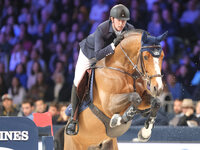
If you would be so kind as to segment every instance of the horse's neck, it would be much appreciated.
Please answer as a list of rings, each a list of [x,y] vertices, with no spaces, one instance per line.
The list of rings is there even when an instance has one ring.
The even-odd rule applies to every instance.
[[[137,64],[138,53],[141,46],[140,47],[141,42],[140,44],[141,39],[140,36],[136,35],[137,36],[131,36],[124,39],[115,49],[115,53],[112,55],[106,57],[97,63],[97,65],[103,66],[106,67],[112,67],[121,69],[127,72],[129,72],[129,70],[132,70],[133,66],[130,61],[125,54],[125,52],[134,64]]]

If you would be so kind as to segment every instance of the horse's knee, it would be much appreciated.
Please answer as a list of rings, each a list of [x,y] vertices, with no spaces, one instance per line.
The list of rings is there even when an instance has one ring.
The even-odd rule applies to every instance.
[[[161,101],[157,98],[153,98],[151,102],[151,107],[154,109],[158,110],[161,106]]]
[[[139,104],[143,101],[142,100],[140,96],[137,92],[134,92],[129,95],[129,100],[133,105],[133,106],[137,107],[139,105],[141,105]]]

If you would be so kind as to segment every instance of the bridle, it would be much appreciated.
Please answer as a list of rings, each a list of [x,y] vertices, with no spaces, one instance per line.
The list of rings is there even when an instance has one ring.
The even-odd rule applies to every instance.
[[[143,46],[141,47],[139,56],[137,60],[137,64],[134,64],[134,63],[128,55],[122,46],[120,42],[120,48],[125,56],[129,61],[135,70],[132,74],[118,68],[102,66],[96,66],[92,68],[105,68],[118,71],[122,73],[126,74],[130,76],[134,79],[134,89],[136,92],[136,88],[135,83],[138,78],[142,78],[146,80],[150,83],[151,79],[155,77],[161,77],[162,79],[163,75],[159,74],[151,75],[151,76],[147,74],[146,69],[145,71],[144,61],[142,55],[143,52],[146,51],[151,51],[148,49],[154,49],[161,48],[161,46],[159,45],[155,45]],[[141,71],[138,69],[138,65],[140,59],[140,65]]]
[[[148,78],[150,80],[155,77],[161,77],[162,79],[163,75],[159,74],[151,75],[151,76],[147,74],[144,64],[144,60],[142,56],[142,53],[145,51],[149,51],[147,52],[151,51],[148,49],[154,49],[161,48],[161,46],[159,45],[155,45],[151,46],[142,46],[140,52],[140,57],[139,55],[140,61],[142,63],[140,63],[142,71],[143,75],[144,73],[145,78]],[[159,56],[158,59],[160,56],[159,54]]]
[[[159,74],[157,74],[149,76],[146,71],[145,69],[144,62],[142,55],[143,52],[146,51],[150,51],[147,49],[152,48],[161,48],[161,46],[159,45],[147,46],[143,46],[141,47],[139,56],[137,60],[137,64],[134,64],[133,62],[127,54],[123,47],[122,46],[120,42],[120,48],[124,54],[128,59],[131,64],[132,64],[134,70],[135,68],[136,70],[140,76],[138,77],[144,77],[146,79],[150,80],[155,77],[163,77],[163,75]],[[141,72],[138,68],[139,58],[140,60],[140,64]]]

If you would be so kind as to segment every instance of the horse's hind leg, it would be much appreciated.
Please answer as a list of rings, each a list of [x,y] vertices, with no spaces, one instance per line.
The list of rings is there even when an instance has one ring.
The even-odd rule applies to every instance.
[[[154,125],[157,113],[161,105],[160,100],[156,98],[153,98],[151,101],[151,108],[150,113],[147,120],[146,119],[145,126],[139,131],[138,136],[138,140],[142,142],[146,142],[150,139],[152,131],[152,129]]]

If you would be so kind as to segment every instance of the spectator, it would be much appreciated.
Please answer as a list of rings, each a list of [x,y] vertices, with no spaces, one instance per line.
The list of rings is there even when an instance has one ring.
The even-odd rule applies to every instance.
[[[50,17],[51,14],[45,9],[42,9],[40,14],[41,16],[40,20],[41,18],[40,22],[44,25],[44,32],[45,34],[49,34],[51,30],[51,26],[53,22],[52,21]]]
[[[7,93],[8,91],[7,84],[6,86],[6,81],[3,76],[4,75],[0,74],[0,97]]]
[[[36,100],[34,99],[39,99],[39,98],[43,99],[47,89],[47,85],[46,81],[45,76],[42,72],[38,72],[36,75],[36,82],[28,91],[27,97],[29,97],[31,99]]]
[[[2,62],[0,62],[0,74],[5,81],[9,81],[8,73],[6,71],[5,64]],[[7,82],[6,84],[8,87],[9,83],[9,82]]]
[[[179,22],[175,20],[172,19],[171,13],[169,9],[164,9],[162,12],[162,16],[163,20],[162,25],[162,32],[168,31],[167,42],[168,46],[168,50],[169,50],[166,54],[167,57],[171,58],[173,58],[171,57],[176,58],[180,52],[181,51],[178,51],[177,47],[182,43],[183,43],[181,38],[180,37],[180,30],[179,32],[180,27]]]
[[[182,110],[184,115],[180,118],[178,123],[177,126],[187,126],[191,127],[198,126],[198,120],[196,116],[195,117],[194,106],[192,99],[183,99],[182,106]]]
[[[52,85],[48,86],[44,99],[46,101],[50,101],[65,102],[69,102],[70,98],[70,90],[71,90],[69,86],[65,83],[65,81],[64,77],[62,73],[56,73],[53,77],[53,81],[54,81]]]
[[[37,33],[37,25],[34,23],[33,16],[31,13],[28,13],[26,17],[27,31],[29,35],[31,35],[32,40],[33,40],[33,36]]]
[[[134,25],[135,28],[140,29],[146,29],[147,27],[147,23],[146,23],[144,18],[143,17],[141,13],[140,15],[140,11],[137,9],[133,9],[131,12],[131,16],[130,21],[131,19],[130,23],[133,25]]]
[[[200,40],[198,40],[196,45],[194,47],[191,54],[191,61],[196,65],[197,69],[199,69],[200,71],[200,62],[199,64],[200,60]]]
[[[191,80],[193,76],[190,75],[193,74],[194,76],[192,68],[190,71],[189,68],[187,65],[180,65],[180,66],[177,70],[176,76],[177,76],[178,81],[182,83],[184,86],[188,86],[191,85]]]
[[[7,94],[5,94],[1,97],[2,101],[2,107],[0,104],[0,116],[17,116],[18,112],[18,111],[14,105],[13,106],[13,101],[11,95]]]
[[[199,100],[200,98],[200,91],[199,93],[200,89],[200,82],[195,88],[193,94],[194,100]],[[200,70],[199,73],[200,75]]]
[[[182,100],[178,99],[177,98],[174,102],[173,109],[174,112],[173,117],[169,122],[169,125],[172,126],[177,126],[178,123],[180,119],[184,114],[182,112]]]
[[[160,5],[159,2],[158,2],[155,0],[150,0],[149,2],[149,0],[148,1],[146,0],[147,5],[149,8],[149,3],[150,1],[152,2],[151,6],[152,5],[151,9],[150,9],[146,12],[148,13],[147,16],[148,18],[147,19],[149,23],[150,21],[151,20],[154,13],[160,13],[161,11]]]
[[[17,41],[17,37],[15,37],[13,27],[10,25],[6,25],[5,28],[5,32],[4,30],[6,40],[10,43],[8,44],[11,44],[13,46],[17,43],[18,39]]]
[[[166,78],[167,82],[168,90],[171,92],[172,96],[172,97],[174,100],[177,99],[182,99],[183,97],[183,90],[182,92],[183,88],[182,84],[176,81],[176,79],[175,75],[174,75],[171,73],[167,75],[167,80]]]
[[[173,1],[172,4],[172,16],[174,20],[179,20],[182,14],[182,6],[180,2],[178,1]]]
[[[75,0],[71,3],[73,3],[73,10],[72,17],[72,21],[76,20],[78,13],[81,8],[81,7],[85,7],[80,5],[82,5],[82,1],[80,0]]]
[[[33,102],[29,100],[26,100],[22,102],[21,107],[21,112],[19,112],[18,116],[24,116],[32,120],[33,120],[33,116],[34,108]]]
[[[48,112],[50,112],[50,113],[52,117],[52,123],[55,124],[56,124],[57,120],[59,116],[59,112],[58,107],[59,107],[57,103],[53,102],[49,105]]]
[[[39,25],[37,27],[37,31],[35,35],[33,37],[34,40],[40,39],[45,40],[47,39],[45,37],[46,35],[44,31],[44,24],[43,23],[39,23]]]
[[[196,115],[196,116],[198,120],[199,126],[200,124],[200,99],[198,102],[197,100],[196,106],[196,110],[195,108],[196,112],[195,111]]]
[[[26,89],[27,89],[27,82],[28,78],[26,73],[26,69],[24,65],[21,63],[19,63],[16,67],[14,76],[16,76],[19,80],[21,85]]]
[[[76,23],[75,22],[72,26],[71,32],[69,33],[68,38],[68,42],[70,43],[74,43],[77,37],[77,33],[79,29],[79,25]]]
[[[87,18],[86,17],[83,13],[79,12],[77,18],[77,22],[79,26],[80,30],[80,31],[85,32],[83,33],[87,35],[89,33],[90,25]]]
[[[63,48],[66,49],[68,43],[67,39],[68,41],[68,37],[66,32],[65,31],[61,31],[63,32],[60,32],[59,36],[59,40],[62,45]]]
[[[56,122],[56,124],[61,125],[66,125],[67,121],[67,115],[65,113],[66,108],[67,110],[67,106],[63,105],[61,105],[59,109],[59,114],[58,118]]]
[[[22,44],[23,49],[24,49],[29,55],[32,49],[33,43],[33,41],[32,43],[31,38],[27,31],[27,25],[25,23],[21,23],[23,24],[20,24],[20,34],[18,38],[18,42],[19,40]]]
[[[35,61],[35,63],[34,61],[31,68],[31,72],[29,76],[28,74],[27,88],[30,89],[35,83],[36,85],[36,81],[37,73],[42,72],[42,70],[41,66],[39,62]]]
[[[200,10],[197,9],[197,1],[193,0],[189,0],[187,4],[187,8],[183,13],[180,19],[181,25],[183,29],[182,32],[183,32],[182,35],[188,40],[190,41],[188,42],[193,42],[197,39],[194,27],[193,25],[195,21],[199,16],[200,14]],[[188,32],[189,31],[191,32]]]
[[[182,25],[187,24],[193,24],[196,19],[197,19],[200,14],[200,12],[197,8],[197,4],[196,6],[197,2],[194,0],[189,0],[186,6],[187,6],[187,8],[183,13],[180,19],[180,23],[181,21]]]
[[[58,31],[61,32],[63,31],[70,32],[70,28],[71,24],[70,25],[71,20],[70,19],[69,14],[64,11],[61,15],[61,18],[59,22],[58,23]]]
[[[57,61],[55,64],[55,68],[53,73],[52,78],[54,78],[55,74],[60,73],[61,73],[65,76],[67,76],[67,68],[68,70],[67,66],[65,66],[64,62],[60,61]]]
[[[21,103],[24,99],[26,95],[26,91],[24,87],[22,86],[21,85],[19,80],[20,79],[14,76],[11,80],[11,82],[12,80],[11,85],[8,90],[8,94],[9,94],[11,95],[13,99],[13,103],[17,105],[20,105]]]
[[[193,69],[187,65],[180,65],[180,66],[177,70],[177,74],[176,74],[178,82],[180,82],[181,83],[183,87],[182,88],[184,91],[184,95],[185,93],[186,97],[190,97],[191,99],[191,94],[189,94],[193,92],[193,89],[191,87],[191,82],[193,75],[194,77],[194,72],[193,70],[195,69]]]
[[[18,17],[18,21],[19,23],[23,23],[26,22],[27,14],[28,16],[29,10],[25,7],[24,6],[21,10],[21,13]]]
[[[161,16],[159,12],[154,12],[152,16],[152,18],[150,22],[148,24],[147,30],[150,34],[154,36],[158,36],[162,34],[162,25],[161,27],[162,23]]]
[[[28,61],[27,66],[27,74],[28,76],[32,74],[31,73],[34,62],[38,62],[41,67],[41,69],[43,72],[46,71],[46,65],[44,60],[40,57],[40,53],[38,49],[36,48],[34,49],[33,49],[30,55],[31,59]]]
[[[19,64],[21,62],[22,58],[23,55],[27,55],[27,52],[23,50],[21,43],[17,43],[14,47],[11,54],[10,58],[9,71],[12,72],[14,71],[18,63]]]
[[[57,23],[54,22],[51,27],[51,31],[49,35],[48,34],[49,38],[48,44],[49,42],[48,47],[48,48],[51,49],[52,52],[54,47],[55,48],[56,43],[57,43],[60,41],[58,40],[59,38],[58,26]],[[51,48],[52,46],[53,48]]]
[[[53,73],[55,69],[55,65],[57,61],[61,61],[62,57],[64,54],[64,48],[61,43],[57,43],[55,48],[55,52],[54,50],[53,53],[50,58],[49,63],[49,69],[51,73]]]
[[[92,6],[91,9],[90,13],[89,18],[92,24],[92,26],[98,27],[97,26],[103,21],[105,20],[102,20],[103,13],[108,12],[109,8],[108,4],[106,4],[104,0],[98,0],[97,3]],[[91,31],[91,32],[92,33],[94,30]],[[91,28],[94,29],[94,27]]]
[[[45,65],[43,66],[42,67],[43,71],[45,71],[46,67],[45,63],[46,64],[47,64],[49,60],[50,54],[50,53],[47,48],[46,48],[43,40],[41,39],[37,39],[33,47],[33,50],[35,50],[39,51],[40,58],[39,61],[41,65]]]
[[[2,52],[9,55],[10,54],[13,47],[8,41],[6,38],[6,37],[5,33],[0,32],[0,52]]]
[[[43,9],[47,11],[50,15],[54,12],[54,1],[52,0],[45,0],[44,2]]]
[[[47,106],[43,99],[38,99],[34,102],[35,108],[35,112],[38,113],[43,113],[47,111]]]
[[[7,25],[11,26],[13,28],[14,34],[17,38],[18,37],[20,33],[19,25],[15,23],[15,20],[14,15],[9,15],[6,21],[6,24],[2,27],[1,31],[4,32],[5,32],[6,28]]]

